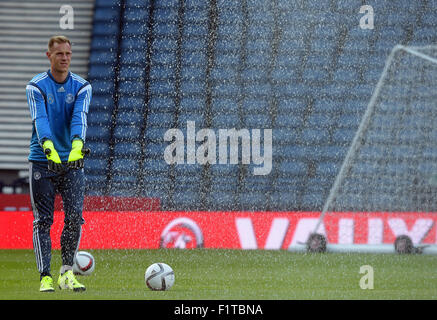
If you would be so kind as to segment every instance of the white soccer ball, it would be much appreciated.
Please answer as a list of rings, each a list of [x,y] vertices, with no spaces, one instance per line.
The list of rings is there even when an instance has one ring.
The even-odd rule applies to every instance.
[[[82,275],[87,276],[89,275],[94,271],[95,267],[95,260],[93,256],[89,253],[85,251],[78,251],[75,256],[73,266],[73,273],[77,275]]]
[[[148,267],[145,273],[145,282],[149,289],[156,291],[162,291],[169,290],[173,285],[175,281],[174,271],[170,266],[164,263],[154,263]]]

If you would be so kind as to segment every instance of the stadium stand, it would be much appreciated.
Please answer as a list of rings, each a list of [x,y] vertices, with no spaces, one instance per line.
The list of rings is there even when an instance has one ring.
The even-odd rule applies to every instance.
[[[156,1],[150,0],[96,0],[89,79],[94,85],[93,111],[90,115],[90,143],[96,151],[87,170],[96,182],[89,192],[108,194],[136,195],[160,197],[163,209],[175,210],[320,210],[338,171],[392,47],[397,44],[413,45],[435,43],[436,35],[432,28],[437,21],[435,11],[437,4],[432,1],[366,1],[377,13],[374,30],[364,30],[359,27],[361,1],[343,1],[189,0]],[[168,165],[163,161],[164,147],[163,135],[167,129],[178,128],[186,133],[186,120],[195,121],[197,128],[273,129],[273,169],[268,176],[253,176],[252,165],[197,165]],[[107,164],[109,170],[102,170],[103,163]]]
[[[176,210],[321,210],[391,50],[395,44],[420,45],[436,43],[437,1],[365,1],[375,10],[375,28],[371,30],[359,28],[361,1],[343,1],[197,0],[95,0],[90,50],[88,78],[93,86],[93,99],[88,121],[88,145],[93,151],[87,160],[88,194],[97,196],[156,197],[161,199],[161,209]],[[273,160],[271,173],[264,176],[253,176],[254,164],[178,164],[168,165],[164,160],[164,150],[169,143],[163,140],[166,129],[177,128],[186,134],[187,121],[195,121],[196,128],[273,129]]]

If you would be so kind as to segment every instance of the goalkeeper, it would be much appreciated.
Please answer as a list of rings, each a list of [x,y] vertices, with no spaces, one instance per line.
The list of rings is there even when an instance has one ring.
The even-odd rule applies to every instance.
[[[50,64],[50,69],[34,77],[25,88],[33,126],[30,148],[29,160],[30,164],[29,176],[30,194],[34,218],[33,227],[33,244],[37,267],[40,274],[40,292],[54,292],[53,280],[50,267],[51,261],[51,243],[50,230],[53,222],[55,194],[59,193],[62,198],[65,216],[60,242],[61,246],[62,265],[57,283],[60,289],[65,289],[77,291],[85,291],[85,286],[78,282],[72,271],[73,259],[78,248],[81,236],[81,227],[84,222],[82,214],[85,184],[84,169],[84,144],[87,126],[87,115],[92,93],[91,85],[79,76],[69,71],[72,53],[70,40],[63,36],[54,36],[49,41],[47,54]]]

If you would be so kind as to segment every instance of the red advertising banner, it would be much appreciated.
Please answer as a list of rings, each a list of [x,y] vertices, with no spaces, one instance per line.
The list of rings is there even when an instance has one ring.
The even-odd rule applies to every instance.
[[[197,247],[212,248],[251,249],[286,249],[295,244],[304,243],[310,233],[314,231],[320,212],[169,212],[165,211],[139,212],[88,211],[84,213],[85,223],[82,230],[81,249],[111,249],[120,248],[141,249],[165,247],[182,248],[193,248]],[[358,243],[365,244],[393,243],[396,237],[403,234],[409,235],[414,242],[437,244],[437,234],[436,229],[437,213],[383,213],[379,212],[359,213],[338,213],[327,215],[318,232],[327,236],[328,242],[332,244],[341,243],[347,244]],[[28,211],[2,211],[0,215],[0,249],[32,249],[32,232],[33,214]],[[59,249],[60,236],[63,225],[63,211],[56,211],[52,233],[53,249]]]

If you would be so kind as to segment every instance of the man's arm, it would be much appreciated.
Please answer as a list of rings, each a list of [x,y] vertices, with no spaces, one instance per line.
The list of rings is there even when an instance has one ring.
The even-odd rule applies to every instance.
[[[72,141],[78,138],[85,142],[86,137],[87,121],[87,116],[92,95],[92,86],[88,83],[78,91],[73,111],[70,130],[70,140]]]
[[[32,121],[35,127],[39,143],[43,149],[48,161],[48,169],[56,173],[59,173],[63,171],[63,167],[61,161],[52,141],[52,135],[46,110],[45,100],[43,95],[39,88],[34,85],[30,84],[26,86],[26,93]]]
[[[92,86],[88,83],[78,91],[77,96],[75,103],[71,122],[70,135],[70,139],[72,142],[72,149],[69,155],[68,162],[68,167],[75,169],[79,169],[84,167],[84,162],[83,157],[89,150],[84,148],[84,143],[86,138],[87,120],[87,115],[92,94]]]
[[[52,140],[52,135],[51,131],[46,110],[45,100],[43,95],[39,88],[29,83],[26,87],[26,93],[32,121],[34,124],[38,138],[38,143],[42,146],[45,140]]]

